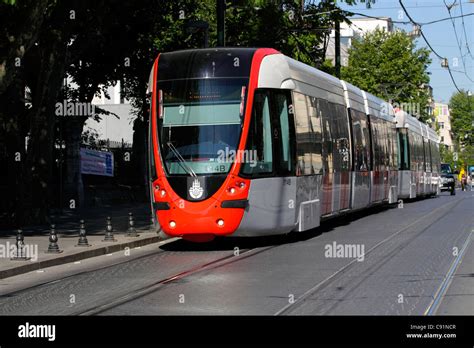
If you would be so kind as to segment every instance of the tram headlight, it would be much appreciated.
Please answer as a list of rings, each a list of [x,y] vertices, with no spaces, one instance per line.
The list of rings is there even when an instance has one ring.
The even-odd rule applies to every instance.
[[[232,186],[229,190],[229,193],[234,194],[236,191],[237,190],[233,187]]]
[[[175,228],[176,226],[176,222],[172,220],[169,222],[170,229],[171,228]]]
[[[161,190],[161,192],[160,192],[162,197],[164,197],[166,195],[166,191],[165,190]]]
[[[217,225],[220,227],[224,226],[224,220],[222,219],[218,219],[217,221]]]

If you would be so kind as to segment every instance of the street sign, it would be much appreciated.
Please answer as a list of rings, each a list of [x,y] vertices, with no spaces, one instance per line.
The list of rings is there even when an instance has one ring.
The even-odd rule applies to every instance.
[[[114,177],[114,158],[112,152],[100,151],[81,148],[81,173],[84,174],[107,176]]]

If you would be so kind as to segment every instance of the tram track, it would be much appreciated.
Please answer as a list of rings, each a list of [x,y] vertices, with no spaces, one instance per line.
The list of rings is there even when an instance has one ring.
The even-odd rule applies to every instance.
[[[168,285],[179,284],[182,279],[190,278],[192,282],[197,279],[192,276],[211,271],[257,255],[282,245],[287,245],[287,239],[257,241],[224,239],[213,245],[188,245],[183,241],[178,239],[161,246],[161,250],[129,260],[98,268],[102,270],[130,262],[138,263],[144,259],[143,263],[151,263],[145,259],[160,254],[164,255],[164,260],[172,261],[175,267],[165,272],[161,272],[130,289],[125,287],[110,292],[110,297],[105,297],[98,296],[95,302],[81,302],[79,307],[69,306],[68,310],[62,313],[79,316],[100,314],[155,293],[160,297],[161,290],[170,289]],[[300,296],[295,298],[295,302],[280,309],[275,315],[297,314],[306,300],[313,301],[312,296],[321,291],[316,298],[322,294],[331,294],[331,289],[336,287],[338,281],[342,281],[346,292],[339,299],[343,301],[363,285],[375,273],[398,254],[418,237],[465,201],[461,199],[440,206],[420,217],[412,216],[415,220],[410,222],[374,245],[365,253],[366,261],[370,260],[369,267],[358,263],[354,260],[348,263],[312,287]],[[67,281],[65,286],[59,285],[64,294],[68,294],[72,283],[82,284],[82,288],[87,288],[87,283],[94,284],[98,278],[90,280],[87,273],[94,273],[97,269],[85,271],[40,284],[29,288],[5,294],[5,297],[23,296],[21,292],[27,292],[34,288],[41,288],[35,293],[42,296],[48,292],[48,288],[42,289],[41,286]],[[449,273],[437,292],[433,294],[434,307],[438,307],[449,286]],[[183,266],[193,255],[183,256],[189,253],[208,251],[224,251],[214,255],[206,253],[207,257],[197,257],[193,265]],[[320,310],[315,312],[319,314],[330,314],[333,309],[338,307],[338,303],[333,304],[330,301],[319,306]],[[463,245],[464,234],[460,234],[452,241],[457,245]],[[86,275],[85,281],[76,280],[66,281],[78,275]],[[116,271],[111,271],[110,280],[117,276]],[[413,227],[418,224],[422,224],[420,231]],[[239,248],[239,254],[235,253],[234,245]],[[27,295],[36,301],[37,295]],[[71,290],[71,293],[79,293],[79,290]],[[84,299],[86,292],[82,292],[81,298]],[[271,309],[265,313],[273,313]],[[156,258],[152,263],[159,262]],[[145,280],[140,273],[140,279]],[[398,236],[402,238],[393,240]],[[358,273],[356,278],[353,273]],[[311,282],[306,284],[311,287]],[[457,260],[456,265],[461,261]]]
[[[157,281],[127,294],[119,296],[112,300],[93,308],[76,312],[72,315],[97,315],[124,304],[156,292],[161,290],[167,285],[174,282],[202,272],[213,270],[256,255],[274,248],[280,245],[270,245],[272,246],[252,248],[241,250],[238,256],[231,254],[181,272]],[[429,223],[426,227],[416,233],[409,239],[405,241],[402,245],[398,245],[385,257],[383,262],[379,263],[357,283],[353,290],[363,283],[365,279],[375,272],[405,247],[413,240],[442,218],[464,200],[459,200],[448,205],[439,207],[428,214],[416,220],[379,242],[366,252],[366,256],[371,253],[405,231],[431,216],[436,214],[441,210],[445,210],[442,214]],[[327,286],[344,274],[344,272],[354,265],[357,260],[353,260],[325,279],[317,284],[302,295],[295,302],[284,307],[274,314],[279,315],[288,314],[304,302],[304,300],[318,290]]]
[[[160,280],[129,293],[118,297],[112,300],[93,308],[76,312],[71,314],[81,316],[96,315],[142,297],[158,291],[167,285],[174,282],[198,273],[207,271],[219,268],[248,258],[259,254],[271,249],[278,247],[280,245],[271,245],[266,247],[262,247],[240,250],[238,255],[233,254],[225,256],[209,262],[178,273]]]
[[[417,219],[406,226],[398,230],[387,237],[370,248],[364,255],[366,259],[376,250],[383,246],[415,225],[425,220],[432,215],[436,215],[439,211],[443,211],[442,213],[422,229],[413,234],[410,238],[406,240],[401,244],[396,245],[388,254],[384,256],[382,261],[376,263],[368,269],[364,271],[363,277],[355,283],[351,283],[351,288],[341,300],[345,299],[362,284],[369,277],[395,256],[415,239],[426,231],[430,227],[440,220],[465,200],[464,199],[453,202],[448,205],[441,206],[427,214]],[[342,276],[353,268],[360,264],[356,259],[354,259],[323,280],[319,282],[305,292],[300,296],[294,299],[294,303],[289,303],[273,314],[274,316],[285,315],[290,315],[304,304],[306,299],[308,299],[318,291],[326,288],[340,280]],[[327,309],[322,313],[317,313],[322,315],[326,314],[340,303],[340,301]],[[425,313],[430,309],[428,308]],[[432,302],[430,306],[434,303]]]

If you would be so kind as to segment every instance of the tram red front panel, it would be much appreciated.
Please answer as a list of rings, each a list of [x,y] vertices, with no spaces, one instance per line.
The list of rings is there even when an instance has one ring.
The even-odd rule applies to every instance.
[[[227,235],[232,233],[238,228],[245,210],[241,208],[221,208],[221,202],[231,200],[247,200],[251,181],[238,176],[241,163],[235,162],[232,166],[222,186],[210,198],[197,202],[191,202],[183,199],[174,192],[167,179],[164,171],[159,150],[159,143],[157,127],[157,87],[153,88],[152,110],[152,132],[153,150],[157,175],[157,179],[153,183],[154,202],[161,202],[169,204],[169,210],[157,210],[157,217],[163,231],[170,236],[203,235]],[[258,85],[258,78],[261,62],[265,56],[280,53],[273,49],[258,49],[254,52],[251,65],[249,83],[242,134],[238,147],[242,151],[245,147],[250,122],[254,93]],[[158,77],[158,67],[160,55],[154,63],[154,86],[156,86]]]

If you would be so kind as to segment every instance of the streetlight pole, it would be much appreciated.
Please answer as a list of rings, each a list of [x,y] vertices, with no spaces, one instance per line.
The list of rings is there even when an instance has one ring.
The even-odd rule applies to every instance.
[[[217,47],[224,47],[225,45],[225,13],[226,5],[225,0],[217,0],[216,6],[217,18]]]
[[[341,60],[340,39],[340,23],[339,19],[336,19],[335,24],[335,69],[336,77],[339,78],[341,77]]]

